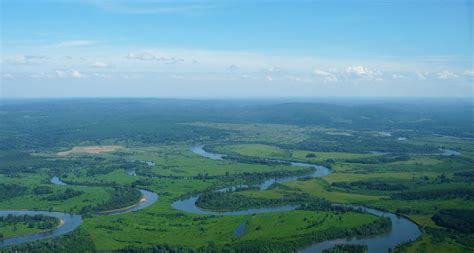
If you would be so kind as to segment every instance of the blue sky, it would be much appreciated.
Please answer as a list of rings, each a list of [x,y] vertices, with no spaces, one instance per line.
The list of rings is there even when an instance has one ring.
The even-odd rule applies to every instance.
[[[413,1],[368,1],[358,0],[282,1],[246,0],[240,1],[88,0],[14,0],[2,0],[1,5],[1,97],[14,97],[149,96],[156,97],[289,97],[334,96],[473,96],[473,44],[472,39],[473,1],[437,1],[433,0]]]

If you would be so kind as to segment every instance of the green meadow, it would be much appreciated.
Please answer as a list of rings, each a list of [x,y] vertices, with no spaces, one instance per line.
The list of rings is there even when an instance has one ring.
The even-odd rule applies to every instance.
[[[468,213],[473,211],[474,141],[469,138],[469,124],[456,121],[448,129],[442,124],[423,125],[425,121],[415,121],[420,116],[401,110],[391,120],[384,118],[383,107],[375,107],[369,121],[365,113],[348,107],[342,111],[340,107],[325,107],[328,111],[314,109],[311,105],[286,105],[268,109],[263,115],[258,108],[241,111],[237,108],[224,110],[217,114],[209,114],[208,107],[190,102],[195,108],[189,111],[151,100],[138,103],[136,110],[131,110],[121,101],[94,101],[82,104],[76,112],[60,109],[60,103],[51,102],[56,111],[28,103],[1,110],[7,111],[0,119],[9,123],[0,126],[0,210],[49,210],[83,215],[83,223],[76,231],[63,236],[0,249],[6,252],[51,251],[66,252],[75,250],[149,252],[154,249],[166,252],[292,252],[318,242],[349,236],[372,236],[387,232],[382,219],[371,214],[329,208],[326,204],[355,204],[389,211],[412,220],[420,227],[422,234],[417,240],[399,245],[393,252],[473,252],[474,234],[454,225],[460,222],[456,217],[441,216],[455,224],[450,227],[434,218],[454,210]],[[296,210],[232,216],[194,214],[172,208],[174,201],[206,193],[207,208],[217,211],[229,210],[236,206],[248,208],[266,208],[289,204],[321,204]],[[308,178],[273,185],[265,190],[251,187],[215,195],[214,189],[237,185],[251,185],[272,178],[308,174],[311,170],[275,160],[311,163],[328,167],[332,174],[319,178]],[[139,201],[137,189],[145,189],[156,193],[160,198],[149,207],[133,212],[110,216],[98,215],[92,211],[107,207],[122,208]],[[15,224],[0,224],[0,233],[5,238],[35,233],[42,230],[21,223]],[[205,150],[226,155],[224,160],[213,160],[193,153],[190,148],[195,145],[205,145]],[[458,129],[460,134],[457,138],[437,136],[431,132],[447,132],[454,134],[450,129]],[[49,180],[55,175],[69,185],[54,185]],[[438,149],[453,149],[461,154],[446,156]],[[235,230],[245,223],[244,233],[239,237]],[[68,150],[80,150],[80,153],[60,153]],[[429,114],[434,121],[443,116]],[[106,146],[121,146],[109,150]],[[390,129],[391,135],[382,134]],[[399,142],[401,136],[408,138]]]

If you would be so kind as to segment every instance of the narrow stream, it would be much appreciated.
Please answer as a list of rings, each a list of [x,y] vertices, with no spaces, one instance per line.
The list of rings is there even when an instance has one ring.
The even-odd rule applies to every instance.
[[[400,244],[416,240],[422,234],[418,226],[413,222],[403,217],[400,217],[392,213],[364,207],[360,206],[355,206],[368,213],[381,217],[386,217],[390,218],[392,225],[391,231],[387,233],[363,238],[345,238],[325,241],[313,244],[299,251],[300,253],[318,252],[333,247],[338,244],[348,244],[367,245],[370,253],[377,253],[388,252]],[[178,210],[190,213],[206,215],[247,215],[261,213],[286,211],[290,211],[298,208],[298,205],[286,205],[277,207],[259,208],[235,211],[213,211],[201,209],[195,205],[200,195],[196,195],[183,200],[179,200],[173,203],[172,207]],[[327,167],[310,164],[291,162],[291,166],[298,166],[314,168],[314,172],[301,176],[295,176],[280,178],[273,178],[266,180],[258,185],[261,190],[265,190],[273,184],[294,181],[300,178],[317,177],[328,176],[331,172]],[[204,157],[215,160],[221,160],[225,158],[225,155],[212,153],[208,152],[203,149],[204,145],[192,146],[191,151]],[[236,188],[234,186],[217,190],[219,191],[225,191]]]

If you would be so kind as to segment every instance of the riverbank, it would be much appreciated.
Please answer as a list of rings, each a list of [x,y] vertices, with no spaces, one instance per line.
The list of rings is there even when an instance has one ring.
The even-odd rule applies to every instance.
[[[381,217],[389,217],[392,225],[390,232],[366,238],[347,238],[331,240],[315,243],[308,247],[301,250],[302,253],[311,252],[319,252],[339,244],[358,244],[367,245],[370,253],[390,252],[390,250],[401,244],[415,240],[420,237],[422,233],[417,224],[410,220],[392,213],[369,208],[361,206],[354,206],[365,212]],[[211,211],[203,210],[195,205],[201,195],[199,194],[186,199],[175,201],[172,205],[173,208],[190,213],[208,215],[246,215],[269,212],[282,211],[289,211],[294,210],[300,205],[291,206],[287,205],[276,207],[259,208],[227,212],[223,211]],[[263,191],[275,183],[296,181],[300,178],[317,177],[323,177],[331,174],[331,171],[323,166],[318,166],[313,164],[299,163],[291,163],[292,166],[306,166],[314,169],[313,173],[304,176],[273,179],[266,180],[257,186]],[[225,159],[224,155],[211,153],[205,150],[203,145],[199,145],[190,148],[191,151],[197,154],[210,159]],[[224,189],[218,189],[216,192],[226,190]],[[323,173],[319,172],[323,169]]]
[[[104,215],[113,214],[113,213],[126,211],[126,210],[134,208],[147,201],[147,199],[143,194],[142,196],[139,201],[139,202],[130,206],[125,207],[111,210],[98,212],[98,215]]]

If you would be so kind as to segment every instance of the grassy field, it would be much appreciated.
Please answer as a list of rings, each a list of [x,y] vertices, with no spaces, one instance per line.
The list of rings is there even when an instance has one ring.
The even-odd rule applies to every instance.
[[[18,178],[0,177],[2,183],[19,185],[27,188],[28,190],[22,195],[0,201],[0,209],[13,210],[13,209],[28,210],[51,210],[78,213],[83,206],[90,205],[95,205],[110,198],[110,195],[105,187],[73,186],[67,186],[53,185],[49,182],[50,176],[45,174],[37,174],[33,175],[29,174],[21,174]],[[69,199],[51,201],[43,199],[46,197],[53,194],[62,192],[68,188],[83,192],[83,194]],[[52,188],[53,192],[51,194],[39,195],[32,194],[32,189],[38,186],[47,186]]]
[[[409,160],[377,164],[364,164],[345,162],[349,159],[374,158],[381,154],[361,154],[341,152],[313,152],[301,150],[286,150],[272,145],[256,144],[239,144],[237,145],[225,145],[214,148],[222,153],[235,154],[274,159],[288,159],[318,163],[324,162],[330,159],[336,163],[332,164],[333,173],[323,178],[286,183],[285,185],[317,197],[340,203],[358,203],[389,210],[395,212],[402,207],[415,213],[405,215],[424,228],[441,229],[433,221],[431,217],[437,210],[462,207],[463,208],[474,209],[474,202],[459,198],[435,200],[392,200],[387,192],[364,190],[357,193],[345,192],[332,189],[331,184],[337,182],[356,182],[363,181],[378,182],[401,183],[418,190],[461,188],[473,188],[468,184],[452,182],[442,184],[429,182],[436,181],[442,174],[452,179],[455,172],[473,168],[467,164],[459,161],[458,157],[445,157],[438,155],[412,155]],[[444,240],[436,239],[430,234],[424,234],[419,240],[403,248],[407,252],[468,252],[470,248],[456,240],[448,239]],[[461,157],[472,157],[473,142],[445,137],[424,137],[419,139],[413,138],[409,141],[418,145],[434,145],[440,148],[449,148],[461,151]],[[238,194],[254,198],[281,198],[286,193],[280,189],[272,189],[265,191],[257,191],[239,192]],[[310,154],[317,156],[312,158],[305,157]],[[425,183],[419,184],[421,179],[425,180]]]
[[[217,151],[224,153],[236,154],[241,155],[248,156],[252,156],[271,159],[294,160],[311,162],[313,163],[324,162],[329,159],[335,160],[336,161],[348,159],[377,157],[375,156],[379,156],[375,154],[361,154],[342,152],[317,152],[301,150],[287,150],[280,148],[276,146],[260,144],[242,144],[238,145],[232,145],[218,146]],[[314,154],[316,157],[313,158],[305,157],[309,154]]]
[[[0,238],[0,240],[18,236],[36,233],[43,231],[46,231],[36,228],[30,228],[26,223],[22,222],[23,223],[16,223],[14,226],[13,224],[9,225],[0,225],[0,234],[4,236]]]
[[[243,240],[256,240],[268,237],[272,233],[273,237],[285,240],[289,234],[294,235],[317,231],[323,231],[328,228],[337,227],[352,228],[376,220],[372,215],[352,213],[337,215],[324,212],[298,211],[241,216],[225,216],[219,217],[188,214],[171,208],[171,204],[175,198],[188,192],[201,191],[214,182],[160,179],[155,186],[148,188],[160,194],[159,202],[150,207],[138,212],[117,216],[106,217],[100,216],[85,220],[84,227],[91,235],[98,250],[108,250],[121,248],[125,245],[131,244],[135,245],[172,244],[194,247],[205,246],[212,242],[222,245]],[[242,221],[249,221],[247,232],[244,236],[237,238],[234,232]],[[320,221],[325,218],[321,225],[309,230],[304,228],[313,222]],[[340,219],[344,220],[344,225],[340,226]]]
[[[394,119],[401,125],[384,121],[384,114],[369,110],[355,116],[346,113],[348,109],[326,114],[327,107],[319,109],[323,116],[311,117],[305,114],[306,107],[293,111],[290,118],[282,118],[280,109],[271,117],[263,119],[258,114],[229,120],[200,115],[194,110],[178,116],[175,106],[167,109],[146,107],[132,112],[134,117],[115,113],[103,115],[101,110],[74,114],[45,111],[35,114],[30,110],[20,110],[8,119],[10,123],[0,127],[0,137],[5,138],[0,154],[0,183],[4,189],[16,189],[20,194],[14,195],[1,192],[0,209],[50,210],[79,213],[84,206],[97,206],[113,198],[113,191],[121,188],[142,188],[156,192],[160,199],[148,208],[135,212],[112,216],[85,215],[81,228],[98,251],[112,251],[134,246],[149,248],[155,245],[185,246],[196,249],[214,246],[220,248],[246,243],[257,245],[271,242],[280,242],[289,245],[309,234],[320,236],[332,230],[357,228],[375,221],[377,217],[368,214],[349,212],[299,210],[241,216],[212,216],[191,214],[176,210],[171,205],[176,199],[243,181],[245,177],[260,181],[263,173],[280,172],[290,174],[301,167],[271,164],[256,158],[289,160],[323,164],[331,168],[332,174],[324,177],[290,182],[263,191],[252,189],[233,192],[243,199],[278,200],[290,196],[306,196],[305,200],[319,198],[335,203],[352,203],[397,212],[416,222],[423,230],[423,236],[419,240],[401,247],[399,252],[473,252],[472,235],[446,229],[437,225],[431,217],[442,209],[474,209],[472,197],[455,191],[472,189],[474,141],[433,135],[434,130],[421,131],[422,127],[411,127],[418,118],[410,114]],[[221,153],[241,156],[246,159],[211,160],[190,152],[190,146],[201,144]],[[0,233],[7,237],[36,232],[19,223],[14,231],[11,226],[0,227]],[[47,200],[48,196],[64,193],[67,188],[81,192],[80,195],[60,200]],[[63,181],[81,185],[60,186],[49,183],[51,176],[60,176]],[[405,199],[399,196],[406,192],[428,192],[417,199]],[[460,156],[443,156],[438,149],[452,149],[460,152]],[[245,234],[237,238],[235,231],[245,221],[247,225]],[[39,194],[34,191],[43,187],[52,191]],[[469,136],[466,123],[459,131]],[[65,128],[58,128],[54,122],[64,122]],[[361,124],[361,119],[370,119],[367,124]],[[431,122],[428,127],[441,127]],[[138,172],[136,176],[129,175],[130,171]],[[398,137],[408,137],[400,142]]]
[[[211,160],[195,154],[189,150],[191,144],[187,145],[182,145],[163,147],[137,148],[126,150],[127,158],[137,160],[146,160],[156,162],[152,169],[152,172],[158,175],[165,176],[190,176],[207,175],[211,176],[224,175],[228,174],[231,175],[244,173],[286,171],[292,171],[300,169],[295,167],[280,165],[268,166],[270,165],[252,164],[247,164],[224,160]]]
[[[383,196],[376,196],[357,194],[341,192],[333,191],[328,191],[328,186],[327,182],[322,179],[311,179],[313,180],[289,182],[284,184],[290,187],[297,189],[310,194],[310,195],[328,200],[332,202],[341,203],[361,203],[374,201],[379,200],[383,198]]]

